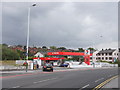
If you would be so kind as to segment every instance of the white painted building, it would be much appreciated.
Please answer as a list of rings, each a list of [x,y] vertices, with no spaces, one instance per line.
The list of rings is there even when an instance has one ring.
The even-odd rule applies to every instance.
[[[33,56],[40,57],[44,57],[44,55],[39,52],[37,53]]]
[[[107,49],[103,50],[102,48],[102,50],[94,52],[93,55],[93,60],[96,61],[102,60],[107,61],[113,61],[114,59],[118,59],[118,50],[116,49]]]
[[[90,61],[94,60],[92,61],[95,62],[97,61],[97,53],[100,51],[95,51],[91,57],[94,59],[90,59],[92,60]]]
[[[37,58],[35,58],[34,61],[34,63],[37,63],[40,67],[42,64],[42,63],[41,59]],[[34,56],[39,57],[44,57],[44,55],[39,52],[34,55]]]

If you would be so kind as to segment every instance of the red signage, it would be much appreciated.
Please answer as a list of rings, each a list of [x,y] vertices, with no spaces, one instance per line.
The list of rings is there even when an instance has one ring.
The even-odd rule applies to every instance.
[[[89,55],[85,55],[84,60],[84,62],[88,65],[90,65],[90,56]]]
[[[80,56],[84,56],[85,54],[84,53],[76,52],[48,52],[47,55],[69,55]],[[92,55],[91,53],[90,55]]]
[[[43,57],[37,58],[38,57],[32,59],[36,59],[47,60],[57,60],[64,59],[64,57],[60,58],[52,57]]]

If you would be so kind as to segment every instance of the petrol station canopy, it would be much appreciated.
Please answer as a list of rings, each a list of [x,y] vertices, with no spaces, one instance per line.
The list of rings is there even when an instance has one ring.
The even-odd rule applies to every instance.
[[[70,55],[73,56],[71,55],[76,56],[84,56],[85,54],[81,52],[48,52],[47,55]],[[92,53],[89,55],[92,56]]]
[[[55,57],[35,57],[37,58],[32,58],[34,59],[47,60],[57,60],[64,59],[64,57],[59,58]]]

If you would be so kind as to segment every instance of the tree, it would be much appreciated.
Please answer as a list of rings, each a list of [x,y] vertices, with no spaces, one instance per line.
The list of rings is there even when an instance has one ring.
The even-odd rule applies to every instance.
[[[4,46],[8,47],[8,45],[4,43],[4,44],[1,45]]]
[[[62,50],[66,50],[66,48],[64,47],[59,47],[58,49]]]
[[[25,59],[26,57],[25,53],[27,53],[19,50],[17,50],[18,55],[19,53],[20,59]]]
[[[47,49],[47,47],[45,46],[41,47],[44,49]]]
[[[2,60],[15,60],[20,59],[19,53],[15,50],[11,50],[13,49],[6,47],[8,46],[2,46]]]
[[[78,48],[79,53],[80,52],[84,52],[84,49],[82,48]]]
[[[88,50],[93,51],[96,49],[89,47]]]
[[[50,49],[56,50],[57,49],[56,46],[50,46]]]
[[[17,45],[18,47],[22,47],[22,45]]]

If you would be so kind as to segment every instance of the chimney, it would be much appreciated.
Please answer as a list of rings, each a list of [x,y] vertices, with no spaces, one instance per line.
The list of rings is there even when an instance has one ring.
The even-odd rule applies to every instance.
[[[111,50],[111,48],[108,49]]]

